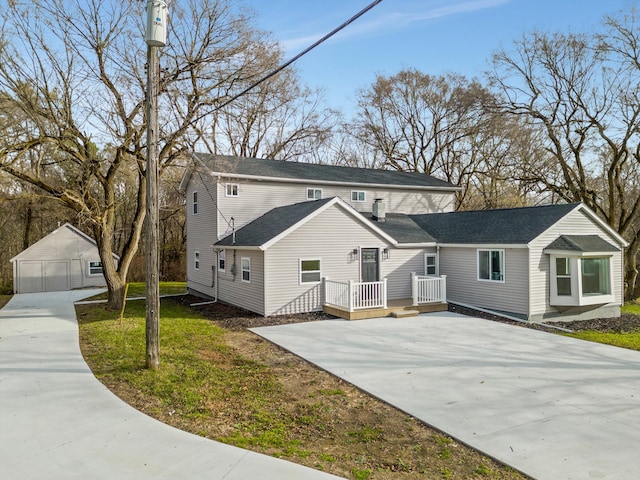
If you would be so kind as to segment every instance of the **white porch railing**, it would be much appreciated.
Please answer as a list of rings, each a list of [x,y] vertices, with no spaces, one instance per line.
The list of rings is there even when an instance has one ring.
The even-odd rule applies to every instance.
[[[429,303],[446,302],[446,274],[438,277],[417,275],[414,271],[411,275],[412,299],[414,306],[425,303]]]
[[[387,279],[375,282],[339,282],[325,279],[325,304],[332,305],[346,309],[350,312],[358,309],[373,308],[387,308]]]

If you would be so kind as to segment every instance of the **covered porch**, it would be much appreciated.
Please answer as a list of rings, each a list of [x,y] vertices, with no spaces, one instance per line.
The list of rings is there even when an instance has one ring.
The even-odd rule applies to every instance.
[[[350,320],[354,320],[390,316],[398,318],[439,311],[445,311],[449,308],[446,299],[446,276],[424,276],[411,273],[411,298],[387,299],[387,279],[375,282],[340,282],[324,279],[324,302],[323,309],[325,313]]]

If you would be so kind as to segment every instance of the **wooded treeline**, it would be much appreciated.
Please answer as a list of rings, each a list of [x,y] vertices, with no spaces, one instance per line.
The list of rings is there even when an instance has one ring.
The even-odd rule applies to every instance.
[[[183,199],[176,187],[193,150],[224,154],[422,172],[464,187],[457,199],[459,209],[484,209],[558,202],[584,202],[631,243],[626,254],[627,297],[634,296],[640,247],[639,215],[640,203],[640,32],[635,9],[604,18],[598,31],[579,33],[527,32],[488,60],[485,76],[472,79],[453,73],[438,76],[408,68],[390,76],[378,76],[371,86],[354,93],[358,104],[352,118],[324,107],[321,93],[304,86],[293,67],[283,71],[224,108],[219,106],[283,62],[282,48],[266,33],[255,29],[250,14],[232,0],[179,0],[172,2],[168,44],[161,52],[160,138],[161,210],[161,278],[178,280],[184,277],[185,225]],[[124,283],[145,277],[139,249],[145,211],[145,57],[141,5],[135,1],[106,2],[99,0],[39,0],[29,3],[5,2],[0,33],[0,285],[11,285],[10,258],[67,220],[98,240],[113,308],[121,306]],[[118,267],[111,260],[111,250],[122,256]]]

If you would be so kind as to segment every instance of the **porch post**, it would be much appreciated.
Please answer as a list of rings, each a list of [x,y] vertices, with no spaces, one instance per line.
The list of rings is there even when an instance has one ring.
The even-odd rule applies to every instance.
[[[349,280],[348,287],[348,311],[353,313],[354,309],[354,297],[353,299],[354,293],[353,284],[353,280]]]
[[[416,274],[415,272],[411,272],[411,281],[412,301],[412,305],[414,306],[418,306],[418,296],[417,279]]]
[[[440,288],[441,293],[441,297],[440,301],[442,302],[446,302],[447,297],[446,290],[446,275],[442,275],[441,278],[441,290]]]
[[[383,304],[383,308],[386,309],[387,307],[387,280],[386,276],[383,280],[382,286]]]

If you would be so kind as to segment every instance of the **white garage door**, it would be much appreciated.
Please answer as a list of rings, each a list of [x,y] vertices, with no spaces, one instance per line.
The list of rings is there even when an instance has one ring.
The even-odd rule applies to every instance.
[[[65,260],[57,260],[55,261],[21,261],[18,266],[19,288],[19,293],[32,293],[70,290],[69,262]]]

